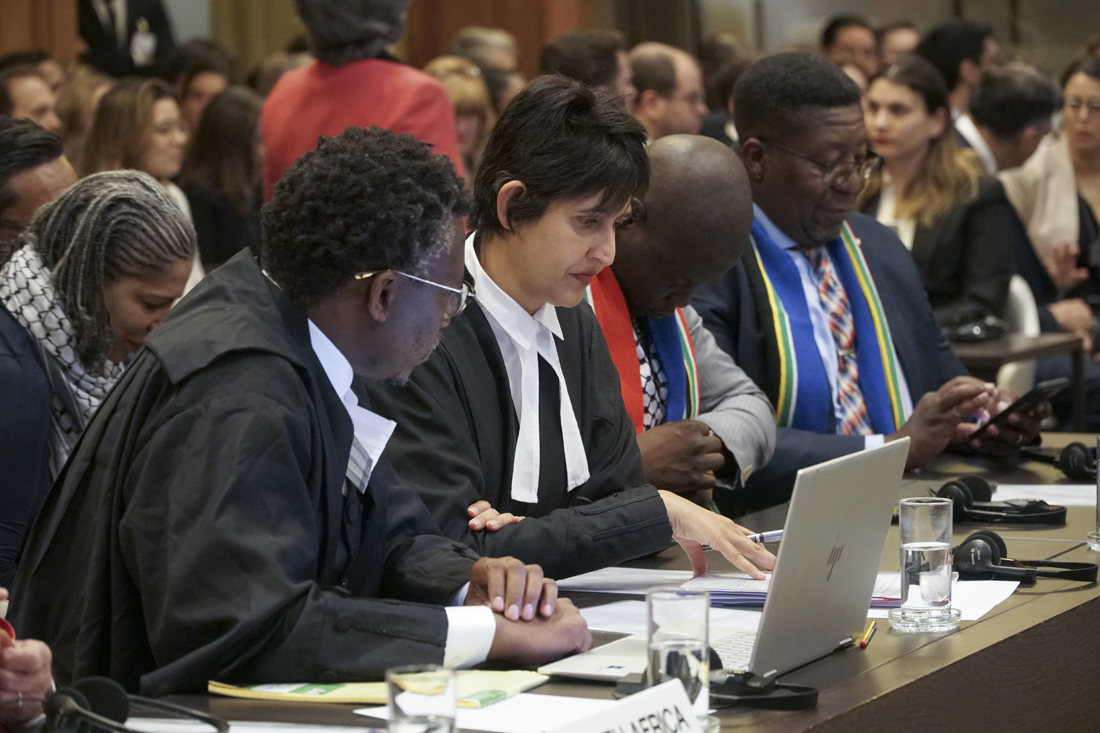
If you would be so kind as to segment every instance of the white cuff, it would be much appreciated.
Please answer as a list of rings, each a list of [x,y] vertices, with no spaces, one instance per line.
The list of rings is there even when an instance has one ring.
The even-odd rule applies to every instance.
[[[885,435],[881,434],[874,434],[865,436],[865,442],[864,449],[876,448],[884,444],[885,440]]]
[[[475,665],[487,659],[495,635],[496,625],[493,611],[488,606],[454,606],[446,608],[448,625],[444,661],[444,667],[457,668]]]

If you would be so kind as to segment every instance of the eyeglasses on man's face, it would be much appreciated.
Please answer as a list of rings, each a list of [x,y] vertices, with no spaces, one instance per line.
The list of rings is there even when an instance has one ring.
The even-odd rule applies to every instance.
[[[358,273],[354,276],[354,280],[364,280],[386,271],[391,271],[400,276],[449,292],[448,307],[446,313],[449,319],[457,317],[465,308],[469,298],[474,297],[474,292],[471,284],[464,282],[457,288],[446,285],[424,278],[391,268],[377,270]]]
[[[762,143],[810,163],[818,170],[823,180],[831,184],[846,180],[854,173],[858,174],[861,181],[866,181],[875,169],[881,158],[869,150],[865,155],[847,159],[842,158],[830,162],[819,160],[802,152],[772,140],[759,138]]]

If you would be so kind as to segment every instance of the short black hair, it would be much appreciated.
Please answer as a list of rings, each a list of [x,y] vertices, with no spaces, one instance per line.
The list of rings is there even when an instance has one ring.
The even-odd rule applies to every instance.
[[[951,20],[933,28],[923,37],[917,47],[916,52],[931,62],[939,71],[943,77],[949,92],[954,91],[960,81],[959,68],[964,60],[969,60],[976,64],[980,63],[986,39],[994,37],[991,26],[964,20]]]
[[[46,130],[33,121],[4,117],[0,117],[0,218],[15,202],[16,196],[8,187],[10,179],[18,174],[59,158],[63,152],[62,141],[59,136]]]
[[[508,226],[516,226],[539,219],[554,201],[579,199],[602,193],[600,208],[609,210],[625,206],[630,197],[644,191],[648,183],[649,166],[645,150],[646,133],[641,124],[623,110],[621,101],[611,93],[597,92],[590,87],[556,74],[537,77],[508,104],[492,131],[475,178],[474,209],[469,223],[485,235],[502,235],[506,229],[497,216],[497,196],[503,186],[514,179],[523,182],[526,192],[512,201],[507,212]]]
[[[11,53],[0,56],[0,71],[15,66],[34,66],[50,59],[50,57],[45,51],[39,50],[26,50]]]
[[[14,109],[14,100],[11,94],[10,85],[14,80],[27,77],[36,77],[44,80],[36,66],[29,64],[17,64],[0,70],[0,116],[10,116]]]
[[[805,112],[813,109],[858,106],[862,102],[859,88],[840,68],[817,55],[803,52],[787,52],[764,57],[751,65],[741,74],[733,90],[734,123],[741,139],[768,137],[777,133],[787,134],[806,125]]]
[[[997,136],[1007,138],[1017,135],[1029,127],[1049,120],[1062,104],[1062,94],[1055,82],[1033,66],[1020,62],[1016,62],[984,72],[970,101],[969,113],[975,124],[989,129]]]
[[[181,93],[185,93],[192,79],[200,73],[215,73],[224,76],[231,85],[240,82],[239,64],[233,54],[212,39],[194,38],[175,48],[166,63],[164,76],[172,85],[177,85]]]
[[[1087,56],[1083,58],[1076,59],[1069,64],[1063,73],[1060,82],[1062,87],[1064,88],[1069,79],[1077,73],[1083,73],[1095,80],[1100,81],[1100,56]]]
[[[618,75],[618,54],[624,51],[624,40],[620,31],[608,29],[593,29],[562,33],[546,43],[541,51],[539,67],[540,73],[557,73],[594,87],[612,84]]]
[[[864,28],[874,33],[874,30],[869,21],[861,15],[849,13],[844,13],[831,16],[827,21],[821,33],[821,44],[822,48],[827,49],[831,47],[836,40],[837,36],[842,29],[850,27],[859,27]]]
[[[320,138],[317,148],[301,156],[276,185],[271,200],[262,208],[263,232],[262,263],[269,274],[298,306],[306,308],[335,293],[358,272],[390,268],[416,273],[451,246],[452,218],[468,214],[469,200],[448,157],[432,153],[431,146],[406,134],[398,135],[385,129],[348,127],[340,136]]]

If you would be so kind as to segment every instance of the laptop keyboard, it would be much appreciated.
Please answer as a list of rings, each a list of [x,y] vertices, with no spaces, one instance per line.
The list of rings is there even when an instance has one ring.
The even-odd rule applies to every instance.
[[[709,640],[711,645],[722,661],[724,669],[729,670],[744,671],[748,669],[758,632],[754,630],[725,630]]]

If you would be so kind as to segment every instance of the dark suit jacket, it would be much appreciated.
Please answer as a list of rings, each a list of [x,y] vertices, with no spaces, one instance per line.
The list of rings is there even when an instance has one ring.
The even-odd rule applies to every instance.
[[[11,587],[23,537],[36,508],[44,498],[52,483],[49,461],[49,439],[51,427],[50,403],[51,389],[38,345],[28,330],[0,303],[0,429],[0,526],[0,586]]]
[[[265,280],[247,252],[207,276],[154,332],[88,425],[29,536],[12,597],[12,622],[24,635],[50,641],[55,678],[64,681],[104,674],[145,695],[204,690],[209,679],[240,683],[352,680],[381,677],[388,666],[411,663],[442,663],[447,629],[445,604],[467,580],[476,556],[460,544],[419,532],[429,523],[417,498],[387,491],[388,483],[376,474],[364,494],[346,487],[345,474],[354,428],[311,347],[305,314]]]
[[[938,321],[944,326],[976,321],[986,315],[1005,316],[1009,281],[1016,270],[1014,259],[1018,250],[1030,244],[1025,231],[1000,182],[991,177],[982,177],[976,197],[955,205],[936,219],[930,226],[918,223],[913,241],[912,254]],[[878,204],[878,198],[865,202],[864,211],[873,214]]]
[[[89,48],[81,59],[103,72],[118,77],[131,75],[150,76],[163,72],[163,63],[174,50],[175,44],[170,21],[161,0],[127,0],[127,33],[123,44],[118,43],[114,33],[102,23],[92,0],[78,0],[78,32]],[[130,53],[130,43],[142,18],[148,25],[148,31],[157,38],[154,61],[151,65],[136,67]]]
[[[935,390],[952,377],[967,373],[941,334],[924,291],[919,287],[920,279],[911,256],[894,234],[871,218],[853,213],[848,220],[855,235],[862,241],[862,249],[886,313],[895,347],[914,405],[924,393]],[[760,283],[751,278],[748,270],[739,262],[719,280],[696,289],[694,305],[718,343],[775,402],[777,364],[772,363],[766,337],[772,327],[766,309],[756,307]],[[783,502],[789,498],[797,469],[862,449],[865,441],[861,436],[842,436],[781,427],[777,429],[776,451],[771,461],[751,476],[741,493],[732,495],[733,503],[723,510],[736,512]]]
[[[590,479],[567,493],[563,482],[552,490],[540,490],[537,504],[514,501],[510,491],[518,429],[506,368],[489,321],[475,299],[443,332],[440,343],[429,359],[414,370],[407,385],[356,382],[357,389],[365,388],[373,409],[398,423],[381,461],[419,493],[442,534],[463,542],[486,556],[511,555],[542,566],[548,577],[564,577],[593,570],[666,548],[673,539],[664,504],[655,488],[645,485],[635,431],[623,405],[617,373],[595,316],[587,305],[556,309],[564,338],[557,343],[560,363],[589,463]],[[498,510],[528,517],[494,532],[469,530],[466,508],[482,498]]]

